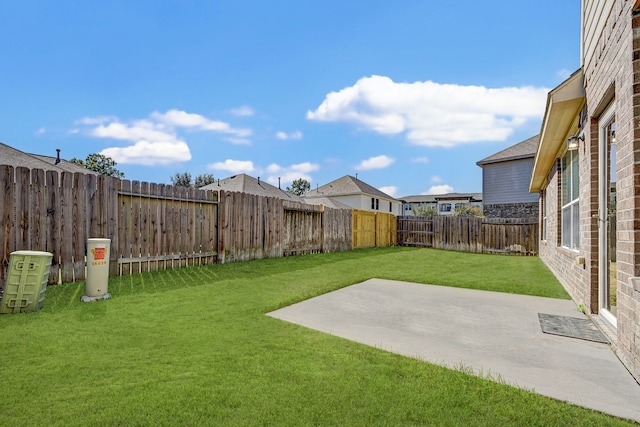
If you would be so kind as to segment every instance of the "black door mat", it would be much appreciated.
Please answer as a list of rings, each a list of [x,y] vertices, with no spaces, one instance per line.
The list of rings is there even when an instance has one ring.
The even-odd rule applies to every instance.
[[[543,333],[558,335],[602,343],[609,344],[609,340],[605,336],[596,326],[591,320],[563,316],[538,313],[540,323]]]

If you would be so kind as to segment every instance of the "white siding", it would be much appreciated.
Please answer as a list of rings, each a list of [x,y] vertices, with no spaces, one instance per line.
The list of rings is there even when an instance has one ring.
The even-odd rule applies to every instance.
[[[598,46],[598,41],[602,33],[605,29],[605,25],[609,14],[612,10],[614,4],[614,0],[583,0],[583,5],[582,9],[583,13],[582,20],[582,44],[581,49],[582,59],[582,66],[588,65],[593,60],[597,59],[600,54]]]

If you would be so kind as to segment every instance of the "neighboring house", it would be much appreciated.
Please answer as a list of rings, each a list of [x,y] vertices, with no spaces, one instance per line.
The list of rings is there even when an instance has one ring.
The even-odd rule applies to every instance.
[[[317,199],[326,198],[355,209],[384,212],[399,215],[401,208],[401,202],[366,183],[350,175],[340,178],[309,192],[302,197],[308,203],[316,204]]]
[[[0,143],[0,164],[16,167],[25,167],[31,169],[41,169],[46,171],[69,172],[75,173],[75,172],[96,174],[95,172],[85,168],[76,164],[60,158],[60,150],[56,150],[58,155],[55,157],[26,153],[2,143]]]
[[[530,183],[530,192],[539,192],[541,233],[540,257],[572,296],[607,334],[616,353],[636,379],[640,380],[640,213],[640,122],[637,118],[640,110],[640,72],[640,0],[583,0],[581,4],[581,68],[549,93]]]
[[[281,199],[299,202],[303,202],[298,196],[293,194],[260,180],[260,177],[256,178],[246,174],[238,174],[215,182],[202,187],[201,189],[220,191],[237,192],[268,197],[276,197]]]
[[[469,205],[483,209],[483,193],[448,193],[437,195],[424,195],[408,196],[401,198],[403,215],[406,216],[418,216],[428,210],[434,210],[440,215],[453,215],[456,209],[465,205]]]
[[[483,213],[485,217],[494,218],[528,218],[537,219],[539,214],[538,201],[538,194],[529,192],[529,185],[539,138],[539,134],[476,162],[483,170]]]

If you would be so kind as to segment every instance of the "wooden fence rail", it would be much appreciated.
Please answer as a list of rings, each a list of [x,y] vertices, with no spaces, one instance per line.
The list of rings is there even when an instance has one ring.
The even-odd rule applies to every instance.
[[[454,216],[415,217],[414,216],[398,217],[398,244],[402,246],[416,246],[479,253],[495,253],[525,255],[538,255],[538,223],[531,220],[482,218]]]
[[[355,248],[396,245],[419,246],[474,252],[534,255],[538,253],[537,223],[458,217],[398,217],[385,213],[357,210],[329,208],[240,193],[207,191],[105,177],[100,175],[46,171],[0,165],[0,289],[4,286],[10,253],[19,250],[47,251],[54,254],[48,283],[68,282],[85,279],[86,243],[88,238],[111,238],[110,275],[120,275],[178,267],[323,252],[343,251]]]
[[[86,243],[88,238],[111,238],[110,275],[121,275],[186,266],[352,249],[352,210],[326,208],[247,194],[209,191],[112,178],[99,175],[46,171],[0,165],[0,290],[3,286],[11,252],[22,250],[48,251],[54,254],[49,280],[51,284],[85,279]]]

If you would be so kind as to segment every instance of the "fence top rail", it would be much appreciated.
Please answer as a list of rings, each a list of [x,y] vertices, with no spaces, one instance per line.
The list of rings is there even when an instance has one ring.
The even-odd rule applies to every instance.
[[[436,218],[467,218],[481,220],[483,224],[510,225],[531,225],[538,224],[538,220],[535,218],[492,218],[480,217],[458,216],[442,216],[439,215],[435,216],[399,216],[398,219],[404,221],[432,221]]]
[[[136,197],[144,198],[149,199],[157,199],[175,201],[190,202],[206,204],[216,204],[220,203],[216,200],[209,200],[196,198],[175,196],[168,196],[148,194],[136,192],[122,191],[118,191],[118,195]]]

